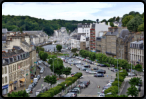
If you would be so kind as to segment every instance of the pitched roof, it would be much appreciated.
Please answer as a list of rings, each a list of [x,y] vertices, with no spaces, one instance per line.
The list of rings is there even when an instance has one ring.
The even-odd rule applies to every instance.
[[[2,33],[7,33],[7,29],[5,28],[3,28],[2,31]]]
[[[6,41],[7,36],[2,36],[2,41]]]

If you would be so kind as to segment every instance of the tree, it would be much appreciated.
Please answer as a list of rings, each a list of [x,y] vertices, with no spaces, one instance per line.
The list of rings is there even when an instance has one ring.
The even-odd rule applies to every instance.
[[[43,60],[43,61],[47,61],[46,60],[48,56],[48,53],[44,52],[45,53],[41,54],[41,56]]]
[[[138,26],[138,31],[144,31],[144,23]]]
[[[113,27],[114,27],[114,26],[113,22],[110,22],[110,26]]]
[[[63,45],[57,45],[56,47],[59,52],[61,52],[62,46]]]
[[[70,50],[74,53],[76,53],[77,49],[78,48],[74,48]]]
[[[73,68],[67,67],[63,69],[63,74],[65,74],[66,75],[66,79],[68,74],[69,75],[71,73],[71,69]]]
[[[141,71],[142,73],[142,65],[138,64],[135,66],[135,70],[138,71],[139,75]]]
[[[138,90],[134,85],[130,85],[132,86],[127,89],[128,90],[127,93],[128,97],[130,94],[133,98],[133,96],[138,96]]]
[[[104,91],[104,94],[106,94],[110,92],[112,93],[112,95],[119,93],[118,92],[118,86],[112,86],[110,87]]]
[[[116,19],[117,22],[119,22],[120,17],[118,16]]]
[[[113,86],[118,86],[118,80],[117,80],[113,82],[112,85]],[[119,88],[121,86],[122,82],[119,81]]]
[[[40,59],[42,59],[42,54],[45,52],[41,51],[40,50],[39,55]]]
[[[57,77],[53,75],[51,76],[47,75],[49,76],[47,76],[44,78],[44,82],[48,83],[49,84],[50,82],[52,88],[52,84],[55,84],[57,81]]]
[[[135,18],[131,15],[129,15],[123,18],[125,19],[122,20],[122,24],[125,28],[126,27],[128,22],[133,18]]]
[[[134,85],[134,86],[139,84],[140,82],[141,84],[141,79],[137,77],[134,77],[130,79],[129,82],[130,85]]]
[[[61,59],[56,59],[55,61],[54,59],[54,64],[52,63],[50,67],[50,68],[53,72],[53,64],[54,66],[54,73],[58,74],[59,76],[60,78],[60,76],[63,72],[64,67],[63,62]]]
[[[124,81],[124,78],[121,76],[119,76],[119,81],[122,82]],[[118,81],[118,77],[117,78],[116,76],[115,81]]]
[[[21,34],[22,32],[23,34],[22,28],[21,26],[19,30]]]
[[[26,93],[26,90],[22,90],[17,92],[8,93],[8,97],[30,97],[28,93]]]
[[[137,15],[138,16],[136,16],[130,20],[127,24],[127,26],[128,30],[136,32],[138,31],[138,26],[142,24],[143,22],[141,17]]]

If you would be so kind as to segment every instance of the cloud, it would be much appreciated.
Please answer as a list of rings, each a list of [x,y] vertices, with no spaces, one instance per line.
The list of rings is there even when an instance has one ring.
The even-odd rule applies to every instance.
[[[135,2],[137,3],[131,2],[6,2],[2,4],[2,15],[26,15],[38,18],[42,18],[48,20],[57,19],[74,20],[78,20],[89,19],[94,21],[97,19],[101,20],[104,19],[108,20],[110,18],[115,16],[119,16],[121,17],[125,14],[130,12],[131,11],[137,11],[141,13],[145,12],[144,11],[144,5],[141,3]]]

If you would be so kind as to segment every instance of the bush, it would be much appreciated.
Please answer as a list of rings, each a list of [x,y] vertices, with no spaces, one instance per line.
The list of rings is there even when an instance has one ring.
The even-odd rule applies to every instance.
[[[117,80],[113,82],[112,85],[113,86],[118,86],[118,81]],[[121,87],[122,82],[119,81],[119,87]]]
[[[111,87],[105,90],[104,93],[105,94],[109,93],[110,91],[112,94],[113,95],[118,93],[118,86],[111,86]]]
[[[119,77],[119,81],[122,82],[124,81],[124,77],[120,76]],[[118,81],[118,77],[117,78],[116,76],[115,81]]]

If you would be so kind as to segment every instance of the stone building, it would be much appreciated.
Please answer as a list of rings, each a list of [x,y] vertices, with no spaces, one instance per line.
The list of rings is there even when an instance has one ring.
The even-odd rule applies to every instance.
[[[140,41],[135,41],[130,43],[130,54],[131,58],[130,56],[130,62],[135,65],[137,64],[141,64],[144,69],[144,41],[142,40]]]
[[[12,92],[10,91],[16,90],[17,87],[22,87],[20,86],[24,85],[25,80],[27,81],[31,80],[29,78],[30,74],[29,65],[30,67],[29,60],[30,62],[30,57],[29,52],[25,52],[25,51],[21,49],[17,50],[13,48],[14,49],[10,49],[8,50],[2,51],[2,86],[4,86],[6,84],[10,85],[7,87],[9,87],[7,91],[9,91],[6,93]]]

